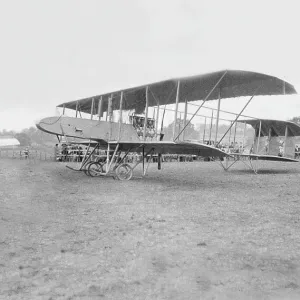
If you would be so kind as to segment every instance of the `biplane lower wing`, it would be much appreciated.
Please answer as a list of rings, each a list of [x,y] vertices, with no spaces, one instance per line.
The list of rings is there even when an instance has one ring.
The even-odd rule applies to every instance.
[[[231,153],[230,156],[233,160],[234,161],[229,161],[226,157],[224,162],[220,161],[221,166],[222,165],[223,169],[227,171],[228,170],[237,162],[242,162],[245,166],[251,170],[256,174],[258,173],[259,167],[258,161],[267,161],[288,162],[299,162],[298,160],[286,157],[283,157],[271,155],[249,154],[235,153]]]
[[[243,159],[260,160],[274,161],[285,162],[299,162],[298,160],[290,158],[277,156],[272,155],[268,155],[250,154],[243,154],[231,153],[230,156],[235,158],[236,159],[240,159],[245,158]]]
[[[223,151],[218,149],[211,146],[200,143],[192,142],[176,142],[164,141],[156,142],[152,141],[138,142],[129,142],[123,141],[121,142],[113,141],[109,142],[110,146],[115,147],[118,145],[120,151],[127,152],[127,151],[131,152],[135,152],[140,151],[137,149],[143,149],[146,153],[152,150],[156,153],[163,154],[165,153],[170,154],[184,154],[195,155],[205,157],[219,157],[221,158],[229,155]]]
[[[151,141],[142,141],[138,142],[128,141],[111,141],[103,143],[104,140],[90,139],[87,152],[85,152],[90,154],[84,156],[80,168],[76,171],[84,171],[86,175],[95,176],[105,176],[109,175],[121,180],[130,180],[134,169],[140,164],[142,164],[143,170],[143,176],[145,176],[153,155],[157,157],[158,169],[161,169],[161,161],[162,154],[195,155],[203,157],[207,157],[220,158],[220,160],[228,155],[226,152],[211,146],[195,142]],[[102,150],[106,149],[104,157],[100,155],[98,160],[92,160],[93,155],[97,153],[97,149]],[[126,158],[130,152],[137,154],[135,163],[126,161]],[[89,150],[91,146],[92,150],[90,152]],[[66,166],[74,170],[76,169]],[[145,167],[145,162],[148,163]]]
[[[222,158],[228,155],[227,153],[214,147],[200,143],[194,142],[187,142],[153,141],[136,142],[128,141],[113,141],[109,142],[101,140],[94,139],[88,140],[82,140],[78,139],[75,141],[68,141],[69,144],[77,144],[94,147],[98,145],[99,148],[105,150],[106,150],[109,143],[110,147],[110,150],[114,150],[118,144],[118,151],[127,152],[140,152],[142,148],[144,152],[148,152],[152,150],[156,153],[163,154],[168,154],[195,155],[205,157],[218,157]]]

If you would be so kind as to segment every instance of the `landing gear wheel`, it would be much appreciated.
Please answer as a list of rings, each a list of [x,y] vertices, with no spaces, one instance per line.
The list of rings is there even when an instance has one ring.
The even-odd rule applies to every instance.
[[[133,174],[133,170],[131,166],[130,165],[125,163],[118,166],[115,172],[116,172],[116,175],[119,180],[129,180],[131,179]]]
[[[93,163],[94,162],[89,162],[85,164],[83,171],[87,176],[91,176],[90,175],[88,171],[88,169],[89,165]]]
[[[99,176],[104,173],[103,167],[101,163],[97,162],[93,162],[88,165],[87,172],[88,172],[90,176],[95,177]]]

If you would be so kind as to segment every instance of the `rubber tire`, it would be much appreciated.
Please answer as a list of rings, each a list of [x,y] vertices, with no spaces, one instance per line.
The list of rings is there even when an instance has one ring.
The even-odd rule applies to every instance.
[[[104,173],[103,169],[103,165],[101,163],[97,162],[93,162],[88,165],[87,171],[91,177],[97,177]],[[95,168],[94,170],[92,169]]]
[[[119,180],[130,180],[132,178],[133,174],[133,170],[131,166],[129,164],[125,163],[120,165],[119,165],[116,170],[116,176],[117,176]],[[123,171],[122,169],[127,169],[126,170]],[[124,171],[127,172],[124,174]],[[126,175],[124,176],[122,175]]]
[[[84,175],[90,176],[89,171],[88,173],[88,168],[91,163],[94,163],[90,161],[91,162],[86,163],[84,167],[83,172],[86,174]]]

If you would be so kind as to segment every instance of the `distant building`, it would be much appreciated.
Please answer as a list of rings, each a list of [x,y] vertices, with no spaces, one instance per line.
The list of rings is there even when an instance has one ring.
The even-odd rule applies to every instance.
[[[0,147],[5,147],[20,146],[20,142],[15,138],[10,136],[0,136]]]

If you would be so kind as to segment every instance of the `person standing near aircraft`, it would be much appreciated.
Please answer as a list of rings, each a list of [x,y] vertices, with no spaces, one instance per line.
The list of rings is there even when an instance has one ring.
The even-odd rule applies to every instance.
[[[278,156],[282,157],[284,153],[284,141],[281,139],[280,138],[279,145],[279,152]]]
[[[25,160],[26,159],[30,158],[29,157],[29,149],[27,146],[24,151]]]
[[[266,137],[265,144],[265,148],[264,146],[265,150],[265,154],[268,154],[269,152],[269,144],[270,142],[269,137]]]
[[[300,150],[298,145],[296,145],[295,148],[295,159],[299,157],[300,155],[300,151],[299,153]]]
[[[56,144],[54,148],[54,161],[56,161],[60,159],[59,157],[59,153],[58,144]]]

